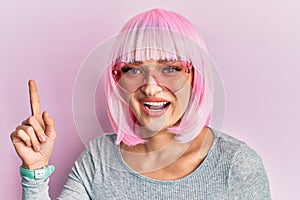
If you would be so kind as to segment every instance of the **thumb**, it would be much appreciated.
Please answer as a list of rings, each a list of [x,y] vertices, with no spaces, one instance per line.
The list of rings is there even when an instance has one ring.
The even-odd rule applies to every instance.
[[[45,124],[45,134],[50,137],[54,137],[55,139],[56,135],[56,132],[54,126],[54,121],[49,115],[46,111],[44,113],[43,111],[42,117]]]

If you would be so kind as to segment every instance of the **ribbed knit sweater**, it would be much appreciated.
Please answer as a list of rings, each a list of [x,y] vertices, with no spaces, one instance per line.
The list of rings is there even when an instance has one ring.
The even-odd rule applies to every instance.
[[[125,163],[121,156],[120,147],[114,144],[115,139],[115,135],[108,135],[100,137],[91,142],[75,163],[63,190],[58,199],[63,200],[82,200],[91,199],[116,200],[120,199],[125,200],[149,199],[158,200],[224,200],[271,200],[268,179],[263,164],[257,153],[244,143],[236,139],[218,131],[212,129],[214,134],[214,141],[204,161],[192,173],[181,179],[164,181],[151,179],[135,172]],[[50,198],[48,194],[48,186],[49,178],[38,180],[32,180],[22,177],[23,195],[23,199],[30,200],[36,199],[41,200]]]

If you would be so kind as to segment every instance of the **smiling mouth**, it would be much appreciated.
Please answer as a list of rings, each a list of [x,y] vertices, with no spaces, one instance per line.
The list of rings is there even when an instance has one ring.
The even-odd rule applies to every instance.
[[[143,102],[144,107],[151,111],[160,111],[164,109],[172,103],[169,102]]]

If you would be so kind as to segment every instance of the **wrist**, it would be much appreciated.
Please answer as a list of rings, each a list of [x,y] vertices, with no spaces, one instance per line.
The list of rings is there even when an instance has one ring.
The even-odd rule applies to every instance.
[[[38,162],[40,163],[36,163],[32,165],[28,165],[24,163],[21,165],[21,167],[27,170],[38,170],[43,168],[47,166],[48,166],[48,162]]]
[[[30,170],[26,169],[21,166],[20,169],[20,174],[22,177],[26,177],[30,179],[40,179],[49,177],[53,172],[54,172],[55,168],[53,165],[49,165],[40,169],[34,170]]]

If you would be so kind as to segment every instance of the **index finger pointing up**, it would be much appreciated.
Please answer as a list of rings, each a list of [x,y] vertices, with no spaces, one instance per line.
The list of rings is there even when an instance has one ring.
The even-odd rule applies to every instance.
[[[40,107],[40,103],[38,93],[36,84],[34,80],[29,80],[28,84],[29,88],[30,104],[31,108],[31,112],[33,116],[40,115],[41,115]]]

